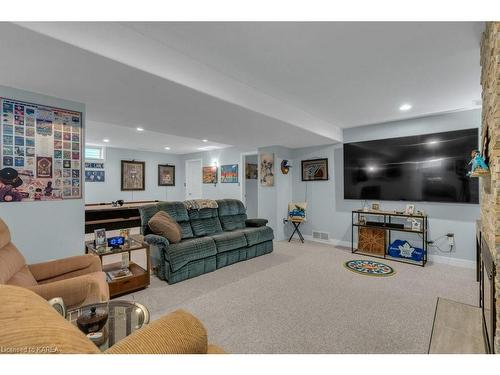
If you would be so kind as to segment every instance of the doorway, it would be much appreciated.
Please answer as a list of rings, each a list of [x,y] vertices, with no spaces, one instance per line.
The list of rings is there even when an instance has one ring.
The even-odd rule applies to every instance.
[[[244,155],[244,177],[243,175],[245,185],[244,194],[244,200],[245,206],[247,210],[247,214],[248,218],[258,218],[258,172],[257,166],[258,162],[258,158],[257,154],[251,154],[249,155]]]
[[[186,200],[197,199],[202,198],[202,159],[194,159],[192,160],[186,160],[185,164],[186,176],[186,181],[185,185],[186,189],[185,194]]]

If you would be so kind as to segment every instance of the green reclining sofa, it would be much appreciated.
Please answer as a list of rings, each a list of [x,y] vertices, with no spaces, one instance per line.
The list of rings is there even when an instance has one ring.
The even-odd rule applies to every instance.
[[[187,210],[183,202],[160,202],[153,205],[140,208],[141,222],[141,231],[147,244],[158,246],[159,256],[156,273],[159,278],[172,284],[210,272],[222,267],[241,261],[272,252],[274,235],[272,228],[265,225],[258,227],[247,227],[247,220],[246,209],[241,201],[234,199],[217,200],[218,208],[210,208]],[[151,233],[148,224],[151,217],[159,211],[164,211],[176,220],[182,229],[182,241],[171,245],[166,238]]]

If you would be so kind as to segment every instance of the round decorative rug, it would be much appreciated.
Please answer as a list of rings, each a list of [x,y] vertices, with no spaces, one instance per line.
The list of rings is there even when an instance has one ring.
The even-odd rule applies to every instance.
[[[396,271],[392,267],[382,263],[376,261],[370,260],[351,260],[344,263],[344,266],[348,269],[354,272],[365,275],[374,276],[390,276],[394,275]]]

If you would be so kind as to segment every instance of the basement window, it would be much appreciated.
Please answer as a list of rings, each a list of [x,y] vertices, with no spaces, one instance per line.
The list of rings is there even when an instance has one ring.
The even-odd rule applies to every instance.
[[[102,146],[86,146],[85,149],[85,159],[88,160],[104,160],[104,147]]]

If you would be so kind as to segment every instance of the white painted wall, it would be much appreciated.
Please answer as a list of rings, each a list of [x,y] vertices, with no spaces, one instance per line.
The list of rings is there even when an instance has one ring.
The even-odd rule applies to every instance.
[[[13,242],[24,255],[28,263],[33,263],[75,255],[84,253],[84,206],[83,199],[73,199],[60,201],[20,202],[0,203],[0,217],[6,222],[10,229]],[[52,97],[11,88],[0,86],[0,96],[50,106],[82,112],[83,116],[82,124],[85,128],[85,105]]]
[[[283,175],[280,170],[281,161],[285,159],[291,160],[292,156],[291,150],[287,148],[279,146],[259,148],[259,154],[264,153],[274,153],[275,173],[274,186],[270,187],[261,185],[259,179],[258,186],[258,218],[265,218],[269,220],[269,226],[273,228],[276,240],[282,240],[286,238],[290,230],[290,224],[284,224],[282,219],[287,217],[288,203],[292,200],[293,180],[293,174]]]
[[[328,232],[333,240],[338,243],[350,246],[351,236],[351,211],[362,207],[363,200],[347,200],[343,198],[343,148],[341,144],[293,150],[294,161],[293,174],[293,201],[299,201],[308,200],[308,221],[302,226],[304,235],[311,235],[313,230]],[[455,233],[456,246],[452,253],[447,254],[430,247],[429,253],[456,259],[475,260],[475,222],[479,217],[479,205],[469,204],[437,203],[415,202],[416,208],[424,210],[429,215],[429,230],[430,240],[439,237],[449,232]],[[436,116],[349,129],[344,130],[344,142],[352,142],[431,133],[479,127],[481,116],[480,110],[472,110]],[[326,156],[329,160],[329,168],[330,180],[325,182],[301,182],[300,160]],[[407,202],[381,201],[381,207],[388,210],[403,209]],[[447,250],[446,240],[442,241],[440,248]]]
[[[244,181],[244,175],[242,179],[242,167],[241,163],[242,157],[242,153],[247,152],[252,150],[239,149],[233,147],[222,149],[182,155],[183,160],[198,159],[202,159],[202,163],[203,167],[216,165],[219,167],[218,174],[218,184],[203,184],[202,189],[202,198],[211,199],[225,199],[223,198],[241,199],[241,185]],[[238,164],[239,179],[239,183],[220,183],[220,166],[227,164]]]
[[[128,201],[155,200],[168,200],[173,201],[180,200],[184,200],[185,194],[185,190],[184,183],[185,179],[184,172],[185,169],[183,157],[179,155],[141,151],[108,147],[106,147],[104,164],[105,170],[105,182],[85,182],[85,203],[99,203],[103,202],[107,203],[121,199]],[[121,160],[129,160],[144,161],[146,169],[145,174],[145,191],[121,191]],[[158,186],[158,164],[171,164],[176,166],[175,186]],[[94,160],[89,160],[89,162],[94,162]]]

